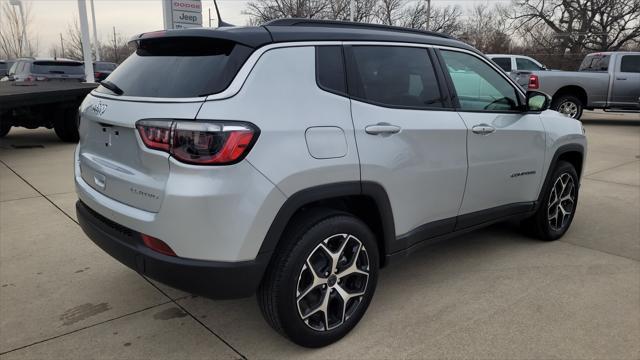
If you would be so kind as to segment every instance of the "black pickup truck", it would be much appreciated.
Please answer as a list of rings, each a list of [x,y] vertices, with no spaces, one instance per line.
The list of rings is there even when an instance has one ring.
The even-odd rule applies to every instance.
[[[0,137],[6,136],[12,127],[23,127],[32,129],[40,127],[53,128],[58,137],[63,141],[70,142],[78,142],[77,115],[77,109],[87,94],[99,85],[97,84],[59,81],[25,82],[7,82],[0,82]]]

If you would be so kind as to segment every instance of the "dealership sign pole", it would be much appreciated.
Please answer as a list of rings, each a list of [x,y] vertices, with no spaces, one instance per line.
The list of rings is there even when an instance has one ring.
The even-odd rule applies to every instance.
[[[202,5],[201,0],[162,0],[163,18],[164,29],[180,29],[198,27],[202,27]]]
[[[91,45],[89,37],[89,31],[88,20],[87,15],[86,0],[78,0],[78,6],[80,22],[81,36],[81,41],[84,60],[85,67],[84,67],[86,79],[86,82],[91,83],[95,82],[93,70],[93,66],[91,52]]]

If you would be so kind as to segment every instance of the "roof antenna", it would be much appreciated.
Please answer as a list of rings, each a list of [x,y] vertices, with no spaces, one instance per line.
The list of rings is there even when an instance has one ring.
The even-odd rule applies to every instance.
[[[223,21],[220,14],[218,6],[216,0],[213,0],[217,16],[218,20],[218,27],[234,27],[234,25]]]

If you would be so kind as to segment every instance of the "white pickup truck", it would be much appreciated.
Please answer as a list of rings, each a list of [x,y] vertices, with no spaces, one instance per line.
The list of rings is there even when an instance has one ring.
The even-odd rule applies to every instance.
[[[601,52],[587,55],[582,62],[578,71],[562,71],[548,70],[543,65],[531,58],[515,55],[500,55],[496,54],[488,55],[494,62],[503,64],[502,68],[506,71],[522,86],[526,89],[541,91],[553,97],[551,108],[579,120],[584,109],[603,109],[607,111],[634,112],[640,113],[640,52]],[[509,71],[504,67],[511,64]]]

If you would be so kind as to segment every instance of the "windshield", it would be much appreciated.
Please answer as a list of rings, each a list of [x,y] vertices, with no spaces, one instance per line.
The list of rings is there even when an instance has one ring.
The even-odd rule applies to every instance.
[[[32,67],[31,72],[35,74],[56,74],[79,75],[84,75],[84,69],[83,64],[79,62],[75,62],[45,61],[34,61]]]
[[[121,89],[124,96],[178,98],[183,97],[198,97],[221,92],[228,86],[244,62],[252,52],[251,48],[229,41],[211,38],[191,37],[171,37],[167,38],[154,38],[142,40],[137,50],[109,75],[109,81]],[[114,94],[101,85],[96,91],[110,94]]]

